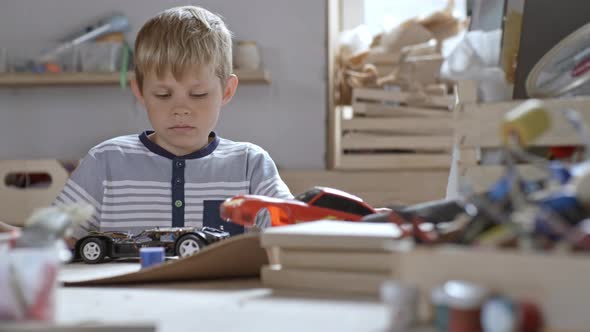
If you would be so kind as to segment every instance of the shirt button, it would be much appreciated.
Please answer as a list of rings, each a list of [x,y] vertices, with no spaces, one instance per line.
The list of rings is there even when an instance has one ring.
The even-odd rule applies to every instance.
[[[175,207],[179,208],[183,206],[183,204],[182,200],[176,200],[174,204],[175,206]]]
[[[180,178],[176,178],[175,181],[176,184],[182,184],[183,182],[184,181]]]
[[[185,166],[185,162],[183,161],[176,161],[175,164],[176,168],[183,168]]]

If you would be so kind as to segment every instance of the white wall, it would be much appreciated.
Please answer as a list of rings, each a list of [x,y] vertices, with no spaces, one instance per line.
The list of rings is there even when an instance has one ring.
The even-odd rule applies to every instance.
[[[27,53],[31,54],[113,11],[121,11],[129,17],[132,29],[129,33],[130,42],[146,18],[168,7],[190,3],[197,4],[221,14],[237,39],[257,40],[261,48],[263,64],[271,73],[272,85],[241,85],[232,103],[223,111],[217,131],[221,136],[236,140],[247,140],[260,145],[269,151],[280,168],[324,168],[326,124],[326,62],[325,1],[311,0],[205,0],[201,1],[129,0],[3,0],[0,4],[0,47],[7,47],[12,55]],[[115,87],[78,87],[72,88],[0,89],[0,159],[35,158],[80,158],[92,146],[109,137],[141,131],[149,125],[142,111],[136,107],[129,90],[123,91]]]

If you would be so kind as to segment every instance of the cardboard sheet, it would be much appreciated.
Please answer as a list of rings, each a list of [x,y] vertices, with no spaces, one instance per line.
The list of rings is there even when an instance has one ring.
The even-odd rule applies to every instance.
[[[59,279],[67,286],[112,285],[146,283],[192,281],[228,278],[242,278],[259,276],[261,267],[268,263],[266,251],[260,247],[260,234],[250,233],[233,237],[208,246],[200,252],[192,256],[174,261],[169,261],[160,265],[140,270],[138,264],[114,264],[104,265],[106,269],[96,270],[90,273],[67,273]]]

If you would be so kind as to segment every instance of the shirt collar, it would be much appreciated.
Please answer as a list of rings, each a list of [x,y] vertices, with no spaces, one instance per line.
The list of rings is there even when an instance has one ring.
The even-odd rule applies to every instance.
[[[218,145],[220,140],[216,133],[212,131],[208,137],[213,139],[205,146],[199,150],[183,156],[178,156],[172,153],[150,140],[148,136],[155,131],[145,131],[139,135],[139,139],[144,145],[147,149],[156,154],[164,157],[170,159],[195,159],[202,158],[212,153],[216,149]]]

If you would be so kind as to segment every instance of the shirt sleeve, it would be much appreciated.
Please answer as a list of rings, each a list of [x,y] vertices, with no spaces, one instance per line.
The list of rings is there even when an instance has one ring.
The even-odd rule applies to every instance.
[[[249,150],[248,159],[248,177],[250,181],[250,194],[286,199],[292,199],[293,197],[289,189],[280,176],[274,162],[266,151],[258,147],[254,147]]]
[[[104,162],[91,152],[82,159],[79,165],[72,174],[66,183],[64,187],[54,202],[54,205],[62,205],[76,203],[88,203],[94,207],[94,212],[90,219],[74,227],[73,232],[73,237],[78,239],[84,236],[90,231],[94,230],[98,231],[100,228],[100,219],[104,189],[103,183],[106,178],[106,168]]]

